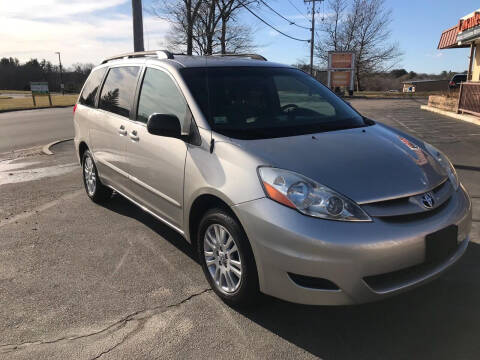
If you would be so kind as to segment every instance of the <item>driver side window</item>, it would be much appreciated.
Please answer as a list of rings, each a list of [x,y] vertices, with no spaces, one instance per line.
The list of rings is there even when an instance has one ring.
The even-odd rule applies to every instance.
[[[187,103],[170,76],[163,71],[151,68],[147,68],[145,73],[139,98],[137,117],[137,121],[146,123],[150,115],[154,113],[176,115],[180,121],[183,129],[187,112]]]
[[[307,84],[294,79],[290,76],[276,75],[274,78],[275,85],[277,89],[280,105],[281,108],[287,105],[295,105],[299,108],[310,110],[327,117],[336,115],[335,108],[324,99],[320,94]]]

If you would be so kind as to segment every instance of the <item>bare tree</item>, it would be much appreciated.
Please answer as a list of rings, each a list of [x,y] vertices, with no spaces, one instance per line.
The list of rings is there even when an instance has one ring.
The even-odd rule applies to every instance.
[[[217,4],[218,0],[212,0],[208,1],[204,1],[199,12],[200,16],[199,17],[200,29],[203,30],[203,36],[205,40],[205,54],[209,55],[213,54],[215,34],[218,30],[218,25],[222,18],[221,13],[217,8]]]
[[[204,2],[203,0],[161,0],[152,8],[152,12],[159,17],[167,20],[174,24],[174,32],[182,31],[184,38],[183,44],[186,46],[186,52],[188,55],[192,55],[194,38],[193,30],[198,17],[198,15],[200,8]]]
[[[389,42],[391,34],[389,29],[392,19],[391,11],[385,8],[385,0],[352,0],[349,5],[346,0],[329,0],[329,6],[331,13],[322,29],[324,36],[317,41],[316,48],[316,54],[325,64],[328,57],[328,51],[352,51],[356,54],[355,67],[356,90],[362,89],[362,79],[365,75],[373,72],[384,71],[392,67],[402,54],[397,44]]]
[[[244,6],[248,6],[258,4],[257,0],[215,0],[218,9],[220,13],[221,20],[220,43],[221,48],[220,51],[223,54],[227,53],[227,44],[230,36],[230,43],[234,37],[236,40],[236,45],[244,45],[239,40],[243,38],[249,42],[252,40],[246,38],[247,35],[251,35],[250,32],[246,26],[242,26],[234,25],[231,27],[235,27],[237,31],[241,31],[240,32],[239,36],[235,37],[235,34],[229,30],[227,26],[229,22],[236,23],[237,21],[235,17],[236,13]],[[232,47],[235,48],[235,45]]]
[[[164,19],[168,19],[172,24],[172,28],[169,34],[169,48],[182,49],[186,48],[187,54],[212,54],[218,52],[223,53],[244,51],[253,49],[252,32],[250,28],[238,22],[236,15],[243,7],[257,3],[257,0],[169,0],[161,2],[153,11],[156,15]]]
[[[224,39],[220,41],[221,48],[220,52],[224,54],[229,53],[252,53],[256,51],[256,46],[253,42],[253,29],[248,26],[237,24],[233,21],[232,24],[228,26]]]
[[[321,45],[326,48],[330,48],[336,51],[338,50],[342,43],[341,35],[341,30],[340,26],[346,7],[346,0],[330,0],[329,5],[332,10],[332,14],[324,24],[322,29],[327,35],[322,44],[318,44],[317,48]]]

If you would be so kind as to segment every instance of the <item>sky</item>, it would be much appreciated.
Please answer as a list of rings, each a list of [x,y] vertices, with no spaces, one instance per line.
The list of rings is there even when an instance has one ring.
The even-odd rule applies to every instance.
[[[54,52],[61,51],[63,65],[70,66],[75,63],[100,63],[103,58],[120,53],[132,51],[133,46],[131,18],[131,0],[19,0],[13,1],[1,0],[0,5],[0,57],[17,57],[23,62],[32,58],[47,59],[56,64],[59,60]],[[403,55],[394,68],[403,68],[420,73],[438,73],[444,70],[459,72],[467,70],[469,50],[461,49],[436,50],[442,31],[455,25],[460,18],[479,8],[478,0],[385,0],[387,6],[392,12],[391,41],[397,42]],[[301,61],[308,62],[309,44],[286,38],[262,23],[244,9],[240,15],[241,22],[250,25],[254,28],[254,41],[258,47],[257,52],[276,62],[291,64]],[[152,15],[151,8],[161,0],[143,0],[144,16],[144,40],[146,49],[158,49],[164,47],[170,26],[168,22]],[[308,27],[311,6],[302,0],[266,0],[270,6],[299,25]],[[258,15],[280,30],[292,36],[303,39],[309,39],[310,31],[289,24],[266,8],[255,11]],[[328,16],[328,7],[325,3],[316,1],[319,13],[315,18],[320,25],[323,17]]]

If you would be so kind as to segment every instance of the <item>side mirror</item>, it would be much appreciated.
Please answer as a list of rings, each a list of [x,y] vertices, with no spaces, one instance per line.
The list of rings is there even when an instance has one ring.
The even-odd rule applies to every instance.
[[[180,121],[177,116],[169,114],[163,114],[155,113],[150,115],[147,122],[147,129],[150,134],[167,137],[182,139],[181,130],[181,126]]]

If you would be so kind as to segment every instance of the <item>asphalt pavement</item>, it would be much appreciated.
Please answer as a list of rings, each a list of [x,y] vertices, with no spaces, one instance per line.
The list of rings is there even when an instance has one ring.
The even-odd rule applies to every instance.
[[[23,149],[46,144],[56,140],[70,138],[74,136],[72,106],[65,108],[58,108],[17,111],[0,113],[0,153]]]
[[[474,225],[471,244],[458,264],[438,279],[424,286],[384,301],[356,306],[326,307],[297,305],[266,297],[257,307],[246,310],[230,308],[218,299],[211,290],[187,243],[179,235],[116,194],[105,207],[92,203],[84,193],[80,169],[76,162],[71,141],[53,146],[54,156],[48,156],[32,151],[9,154],[0,159],[0,303],[0,359],[340,359],[480,359],[480,265],[480,127],[419,110],[418,102],[410,100],[355,100],[351,103],[364,114],[423,138],[437,146],[451,157],[474,202]],[[67,122],[71,115],[52,112]]]

